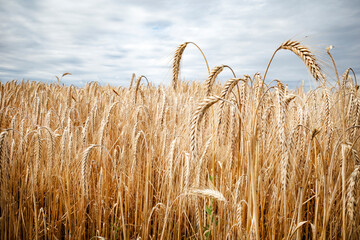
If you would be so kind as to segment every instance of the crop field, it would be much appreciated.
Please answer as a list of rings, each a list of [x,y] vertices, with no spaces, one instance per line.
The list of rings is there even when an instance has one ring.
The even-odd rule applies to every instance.
[[[94,82],[87,83],[84,87],[65,86],[59,78],[57,83],[13,81],[0,84],[0,106],[0,239],[360,239],[359,179],[360,163],[360,92],[354,71],[350,68],[339,74],[328,47],[327,52],[333,65],[335,83],[330,84],[311,51],[299,42],[287,40],[274,52],[285,51],[298,56],[319,86],[308,91],[303,88],[289,89],[284,82],[265,78],[267,71],[253,75],[236,76],[221,84],[215,78],[230,66],[220,65],[209,69],[209,77],[203,82],[186,82],[179,79],[181,58],[188,45],[197,45],[189,41],[178,46],[173,59],[171,84],[155,86],[145,76],[133,77],[128,87],[101,86]]]

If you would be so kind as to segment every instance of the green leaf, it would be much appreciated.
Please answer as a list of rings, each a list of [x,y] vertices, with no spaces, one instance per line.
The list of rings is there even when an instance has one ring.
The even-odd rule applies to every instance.
[[[211,205],[209,206],[205,206],[205,207],[207,214],[211,216],[212,212],[212,206]]]

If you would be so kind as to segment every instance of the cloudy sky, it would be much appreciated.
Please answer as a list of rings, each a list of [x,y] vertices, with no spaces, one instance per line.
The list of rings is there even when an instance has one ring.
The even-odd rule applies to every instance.
[[[171,81],[171,62],[173,53],[178,45],[186,41],[192,41],[198,44],[204,52],[211,68],[223,64],[231,66],[239,77],[245,74],[264,73],[267,64],[274,50],[283,42],[289,39],[298,40],[310,47],[319,60],[330,79],[335,77],[325,50],[328,45],[334,45],[332,52],[341,73],[351,66],[356,73],[360,73],[360,0],[338,0],[301,1],[229,0],[223,1],[201,0],[164,1],[160,0],[147,1],[143,0],[89,0],[85,1],[51,0],[0,0],[0,82],[18,79],[52,82],[56,82],[56,77],[68,71],[73,74],[62,79],[63,83],[82,86],[89,81],[97,81],[104,84],[128,86],[132,73],[146,76],[152,83],[168,85]],[[280,51],[273,62],[267,80],[279,79],[293,86],[299,86],[302,81],[314,84],[301,61],[293,54],[287,51]],[[183,55],[181,77],[186,80],[203,81],[207,76],[207,70],[201,55],[194,46],[189,46]],[[223,81],[232,76],[227,69],[218,77]]]

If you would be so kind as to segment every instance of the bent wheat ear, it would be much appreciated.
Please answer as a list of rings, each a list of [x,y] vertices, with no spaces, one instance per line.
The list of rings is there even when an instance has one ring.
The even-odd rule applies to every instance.
[[[265,78],[267,73],[270,65],[274,57],[277,52],[278,51],[282,49],[287,50],[289,50],[296,54],[303,62],[315,80],[319,81],[321,80],[325,81],[325,77],[322,72],[320,67],[315,57],[308,48],[300,44],[300,43],[301,42],[288,40],[280,45],[275,51],[272,56],[267,66],[263,79],[261,86],[261,90],[266,79]]]
[[[346,86],[346,84],[348,80],[350,68],[348,68],[344,73],[342,76],[342,88],[344,89]]]
[[[226,98],[232,90],[238,83],[240,81],[245,81],[244,79],[236,78],[232,78],[226,82],[224,87],[221,93],[220,97],[224,99],[226,99]],[[218,123],[218,128],[222,122],[222,118],[223,110],[225,102],[223,100],[220,104],[219,112],[218,114],[219,118]]]
[[[196,136],[198,131],[199,123],[204,115],[204,114],[209,107],[218,102],[221,98],[218,96],[214,95],[206,98],[199,104],[196,110],[193,115],[191,122],[191,134],[190,132],[191,138],[191,145],[192,157],[192,161],[196,161],[197,159],[197,145]]]
[[[215,80],[219,74],[223,71],[224,68],[228,68],[232,73],[235,79],[236,79],[236,77],[235,73],[231,67],[227,65],[221,65],[213,68],[206,81],[205,82],[206,92],[206,96],[209,96],[211,94],[211,90],[213,83],[214,85]]]
[[[206,96],[209,96],[211,93],[211,89],[214,82],[217,76],[223,71],[224,67],[224,65],[220,65],[222,66],[217,66],[213,68],[210,74],[205,82],[206,92]]]
[[[173,61],[173,68],[172,66],[173,72],[173,86],[174,90],[176,90],[178,82],[178,77],[180,70],[180,63],[182,56],[183,53],[188,43],[187,41],[179,46],[175,52],[174,58]]]
[[[226,201],[226,200],[222,193],[216,190],[210,189],[193,189],[188,193],[191,194],[198,195],[200,196],[213,198],[219,201],[227,202]]]
[[[148,87],[150,86],[149,82],[146,76],[142,75],[136,80],[135,92],[135,96],[134,99],[136,104],[137,98],[137,93],[140,89],[139,90],[141,79],[143,78],[147,81]]]
[[[356,88],[357,84],[356,75],[353,69],[352,68],[348,68],[344,73],[342,76],[342,87],[344,88],[346,86],[346,82],[348,81],[352,83],[354,88],[355,86]],[[349,76],[350,70],[353,74],[354,79],[353,79]]]
[[[63,77],[67,75],[73,75],[70,73],[65,73],[61,75],[63,76],[61,77]]]
[[[316,81],[324,80],[324,76],[321,71],[321,69],[315,57],[308,48],[300,44],[300,42],[296,41],[291,41],[289,40],[280,45],[279,50],[282,49],[286,49],[291,51],[301,58],[305,65],[308,69]]]
[[[88,171],[88,158],[92,149],[95,147],[101,146],[99,145],[90,145],[83,153],[81,161],[81,176],[83,188],[84,193],[87,198],[88,193],[87,186],[88,184],[87,179],[89,174]]]

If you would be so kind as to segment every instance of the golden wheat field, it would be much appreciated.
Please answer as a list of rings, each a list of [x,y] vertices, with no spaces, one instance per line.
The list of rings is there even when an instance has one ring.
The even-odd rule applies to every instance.
[[[275,51],[284,50],[299,57],[318,84],[317,88],[306,91],[302,88],[291,90],[282,81],[265,81],[266,72],[232,78],[222,84],[215,79],[227,65],[220,65],[209,70],[209,77],[203,82],[187,82],[179,80],[181,57],[190,41],[177,47],[173,61],[173,80],[169,87],[152,85],[145,76],[133,77],[128,87],[99,86],[96,82],[87,83],[83,88],[52,83],[16,81],[1,83],[0,106],[0,160],[1,166],[0,239],[360,239],[359,179],[360,123],[360,92],[354,71],[350,68],[339,74],[328,47],[327,52],[334,65],[335,84],[330,84],[311,51],[297,41],[286,41]]]

